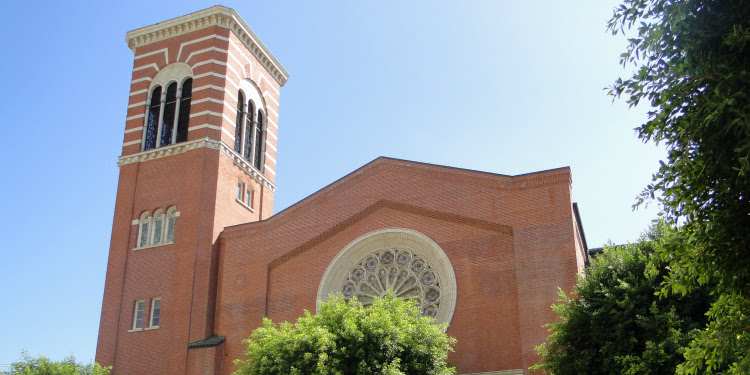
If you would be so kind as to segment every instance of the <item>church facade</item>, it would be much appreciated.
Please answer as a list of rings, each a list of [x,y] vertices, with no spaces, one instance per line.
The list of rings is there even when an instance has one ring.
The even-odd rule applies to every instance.
[[[216,5],[208,9],[129,32],[126,39],[135,56],[122,151],[118,164],[120,171],[96,358],[101,365],[114,366],[113,374],[231,374],[236,368],[232,361],[243,357],[243,340],[268,317],[276,322],[296,320],[306,309],[312,311],[333,292],[356,297],[367,304],[390,288],[401,297],[417,300],[423,314],[449,324],[447,333],[458,341],[449,359],[461,374],[527,374],[537,358],[532,349],[547,337],[544,324],[556,318],[549,306],[556,301],[558,288],[570,292],[587,259],[585,239],[576,207],[571,198],[571,171],[565,168],[508,176],[382,157],[371,162],[279,213],[273,214],[278,132],[279,93],[289,74],[234,10]]]

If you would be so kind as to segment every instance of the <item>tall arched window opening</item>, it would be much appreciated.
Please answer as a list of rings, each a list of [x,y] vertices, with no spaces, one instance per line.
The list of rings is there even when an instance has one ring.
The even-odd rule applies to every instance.
[[[164,114],[162,124],[161,123],[160,147],[172,144],[173,138],[173,132],[175,116],[175,111],[177,99],[177,83],[173,82],[167,87],[166,100],[164,106]]]
[[[254,166],[260,171],[262,171],[264,150],[265,142],[265,119],[262,112],[259,109],[257,117],[257,123],[255,127],[255,145]]]
[[[139,232],[138,247],[142,247],[147,246],[149,242],[150,228],[151,218],[149,213],[145,211],[141,216],[139,223]]]
[[[166,238],[165,242],[170,243],[174,241],[175,222],[176,214],[176,207],[170,207],[167,212],[167,219]]]
[[[176,138],[175,143],[178,143],[187,141],[188,135],[188,129],[190,113],[193,79],[189,78],[182,83],[181,97],[179,108],[179,114],[177,124]]]
[[[163,235],[164,221],[164,215],[161,209],[158,209],[154,215],[153,228],[153,232],[152,242],[153,246],[162,242]]]
[[[154,88],[151,94],[150,106],[149,106],[145,137],[143,149],[148,150],[155,148],[156,144],[159,118],[160,114],[161,106],[160,98],[161,100],[162,89],[160,85]]]
[[[244,101],[244,96],[241,90],[240,92],[239,90],[238,95],[237,111],[235,125],[236,123],[234,150],[240,154],[242,150],[242,138],[243,134],[242,129],[243,123]]]
[[[246,160],[250,161],[252,156],[253,139],[254,125],[253,117],[254,113],[254,107],[252,102],[248,102],[248,107],[245,125],[245,137],[243,155]]]

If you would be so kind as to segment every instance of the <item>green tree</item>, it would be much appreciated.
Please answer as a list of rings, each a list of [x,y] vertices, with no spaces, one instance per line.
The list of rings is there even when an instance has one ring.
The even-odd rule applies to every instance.
[[[74,357],[70,356],[60,361],[52,361],[44,356],[32,357],[23,351],[21,361],[12,363],[9,370],[0,372],[3,375],[108,375],[110,371],[109,368],[105,368],[96,363],[92,363],[84,365],[76,362]]]
[[[666,271],[648,266],[658,244],[664,241],[669,232],[665,224],[657,226],[637,243],[618,247],[608,246],[586,270],[586,275],[578,279],[572,299],[561,292],[561,299],[553,308],[560,318],[558,322],[548,324],[551,333],[546,342],[535,349],[543,358],[534,368],[543,370],[554,375],[595,374],[672,374],[683,359],[684,348],[698,330],[706,325],[706,315],[710,302],[707,287],[685,296],[673,295],[662,298],[656,295]]]
[[[264,325],[253,332],[250,338],[243,342],[249,346],[245,353],[249,359],[235,361],[241,367],[235,374],[239,375],[284,374],[454,374],[455,370],[446,364],[447,355],[456,341],[445,334],[445,325],[436,325],[431,317],[419,317],[419,308],[413,303],[389,295],[374,301],[371,307],[365,308],[354,298],[347,303],[341,296],[336,296],[321,305],[317,315],[311,315],[308,311],[293,325],[287,322],[276,325],[268,319],[264,319]]]
[[[640,202],[656,198],[661,205],[665,220],[681,226],[673,244],[665,243],[658,252],[669,264],[670,271],[662,293],[688,293],[700,285],[713,282],[718,299],[712,307],[708,327],[690,346],[679,373],[694,374],[714,371],[725,364],[731,365],[730,373],[750,374],[750,217],[750,162],[750,47],[750,2],[742,0],[623,0],[607,26],[614,33],[636,30],[620,60],[623,65],[633,64],[638,68],[630,78],[617,80],[609,92],[616,97],[625,96],[632,106],[647,100],[652,106],[648,121],[637,129],[640,139],[665,144],[669,155],[640,197]]]

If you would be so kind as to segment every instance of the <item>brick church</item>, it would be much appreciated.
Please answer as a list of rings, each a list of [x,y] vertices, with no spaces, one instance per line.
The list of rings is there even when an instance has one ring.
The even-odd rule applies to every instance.
[[[214,7],[129,32],[126,41],[135,55],[122,150],[118,163],[120,171],[96,357],[97,362],[114,368],[113,374],[231,374],[236,368],[232,361],[243,357],[243,340],[268,317],[277,322],[294,320],[334,293],[358,297],[365,305],[391,288],[400,296],[418,300],[422,313],[449,324],[447,333],[458,340],[450,359],[460,374],[528,374],[537,357],[532,349],[546,339],[544,324],[556,318],[550,308],[560,287],[569,292],[587,260],[586,244],[576,206],[571,199],[571,171],[566,168],[509,176],[380,157],[275,215],[274,204],[280,90],[289,74],[235,11],[218,5]]]

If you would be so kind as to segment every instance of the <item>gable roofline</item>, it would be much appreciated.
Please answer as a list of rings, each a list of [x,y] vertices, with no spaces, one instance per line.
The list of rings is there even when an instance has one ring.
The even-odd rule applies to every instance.
[[[518,182],[519,186],[512,186],[508,189],[527,187],[526,181],[545,180],[545,177],[557,177],[564,174],[567,177],[568,183],[572,183],[570,169],[568,166],[533,172],[516,175],[506,175],[489,172],[441,165],[382,156],[375,159],[316,191],[279,212],[264,220],[257,221],[233,225],[224,228],[224,231],[230,230],[232,231],[236,230],[240,227],[251,225],[259,225],[262,223],[270,223],[283,218],[291,214],[319,196],[337,188],[349,180],[370,170],[383,165],[391,165],[411,167],[418,167],[430,169],[437,171],[442,170],[449,173],[457,173],[465,175],[475,175],[485,177],[486,180],[496,180],[492,182],[503,184],[513,184]]]
[[[157,42],[180,35],[214,26],[230,29],[244,45],[271,74],[280,86],[284,85],[289,77],[289,73],[285,69],[235,10],[224,6],[216,5],[215,6],[155,24],[130,31],[126,34],[126,42],[131,50],[135,53],[137,47],[143,46]]]

